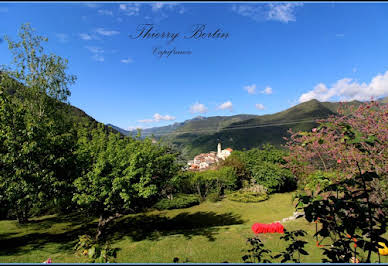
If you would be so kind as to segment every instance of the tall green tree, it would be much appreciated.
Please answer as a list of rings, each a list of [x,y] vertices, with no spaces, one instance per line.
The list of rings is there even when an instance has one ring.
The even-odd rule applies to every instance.
[[[40,209],[52,204],[59,206],[64,199],[71,200],[71,196],[66,192],[71,192],[72,179],[75,175],[74,170],[75,158],[72,154],[75,148],[75,132],[71,121],[66,118],[67,106],[60,101],[66,101],[70,94],[69,86],[75,81],[75,77],[66,73],[67,61],[56,55],[46,55],[40,42],[48,40],[41,36],[37,36],[28,23],[20,27],[19,36],[20,40],[15,42],[6,37],[10,50],[14,57],[13,66],[3,67],[0,80],[1,99],[2,103],[0,125],[1,155],[0,184],[3,198],[9,203],[10,211],[17,216],[19,222],[26,222],[32,208]]]
[[[83,173],[75,181],[76,192],[73,199],[86,212],[99,217],[96,239],[98,241],[105,236],[105,229],[110,222],[126,213],[133,212],[153,204],[161,197],[161,190],[171,178],[178,173],[179,167],[176,161],[176,155],[169,152],[167,148],[153,143],[150,139],[140,140],[127,137],[122,137],[118,134],[106,134],[103,125],[99,125],[95,130],[89,131],[85,129],[79,131],[79,147],[77,153],[78,159],[83,165]]]

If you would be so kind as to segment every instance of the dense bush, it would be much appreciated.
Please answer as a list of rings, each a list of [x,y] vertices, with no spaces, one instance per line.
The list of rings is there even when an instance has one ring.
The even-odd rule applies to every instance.
[[[223,195],[225,189],[230,190],[235,190],[238,185],[238,179],[235,170],[231,167],[223,167],[216,170],[210,170],[198,172],[193,172],[189,174],[186,180],[187,184],[186,186],[190,187],[192,192],[198,194],[201,200],[205,200],[208,194],[216,191],[219,195]]]
[[[268,199],[268,195],[265,193],[258,193],[256,192],[242,191],[241,190],[227,195],[227,199],[234,201],[248,203],[252,203],[264,201]]]
[[[253,167],[252,172],[253,177],[258,184],[262,185],[267,188],[269,193],[278,192],[283,192],[292,190],[296,188],[296,180],[293,175],[290,171],[277,164],[272,163],[263,161],[265,162],[261,162]]]
[[[387,228],[388,202],[386,184],[388,168],[388,144],[388,104],[382,105],[374,101],[361,104],[357,109],[349,110],[339,109],[339,116],[317,121],[320,125],[309,132],[299,132],[292,135],[288,143],[291,155],[286,158],[289,166],[298,177],[300,185],[303,190],[296,196],[299,200],[297,206],[304,210],[306,219],[310,222],[319,221],[321,225],[315,234],[317,238],[317,245],[329,237],[331,243],[330,247],[323,250],[324,262],[344,263],[354,260],[370,263],[374,252],[377,256],[379,242],[388,243],[384,236]]]
[[[213,192],[209,194],[206,198],[208,201],[212,202],[216,202],[221,200],[221,195],[217,192]]]
[[[190,194],[178,194],[174,196],[173,195],[172,199],[168,199],[168,198],[160,200],[159,202],[154,205],[154,208],[161,210],[175,209],[186,208],[196,205],[200,203],[198,196]]]
[[[236,151],[233,156],[244,163],[247,172],[250,178],[254,180],[256,184],[262,185],[267,188],[269,193],[290,191],[296,189],[296,180],[292,172],[285,167],[286,161],[284,157],[288,155],[287,151],[276,148],[270,144],[266,144],[260,148],[256,148],[246,151]]]
[[[238,189],[242,187],[244,182],[245,181],[249,181],[250,179],[250,173],[246,166],[246,165],[240,155],[241,151],[235,151],[228,157],[223,161],[220,162],[219,167],[219,168],[226,167],[230,167],[235,171],[236,179],[237,177],[236,188]]]

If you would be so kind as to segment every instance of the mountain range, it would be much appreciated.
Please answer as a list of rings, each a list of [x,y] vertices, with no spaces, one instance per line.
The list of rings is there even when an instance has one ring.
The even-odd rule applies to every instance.
[[[295,131],[302,130],[310,130],[317,126],[316,120],[326,118],[332,115],[336,115],[341,103],[337,102],[321,102],[314,99],[297,105],[283,111],[277,113],[266,115],[256,115],[244,114],[229,116],[219,116],[207,117],[199,116],[183,122],[161,127],[155,127],[141,130],[142,137],[152,137],[168,144],[180,150],[183,156],[187,159],[191,158],[199,153],[213,151],[215,150],[218,142],[222,143],[223,148],[229,147],[236,150],[248,149],[259,146],[265,143],[270,143],[278,147],[285,143],[284,137],[289,136],[288,129]],[[125,135],[129,135],[133,136],[137,134],[136,130],[128,131],[109,124],[108,125]],[[363,102],[357,101],[342,103],[346,106],[358,106]],[[377,100],[381,102],[387,102],[388,97]]]
[[[230,116],[216,116],[210,117],[198,116],[183,122],[175,123],[166,126],[143,129],[141,132],[141,137],[151,137],[167,144],[180,151],[184,159],[191,159],[197,154],[216,150],[217,144],[221,141],[223,148],[229,147],[236,150],[248,149],[259,146],[266,143],[272,144],[278,147],[285,143],[284,137],[289,136],[288,129],[295,131],[302,130],[310,130],[317,126],[316,120],[326,118],[332,115],[336,115],[341,103],[337,102],[320,102],[317,100],[311,100],[292,107],[283,111],[272,114],[264,115],[241,114]],[[67,112],[75,121],[86,123],[91,128],[95,128],[99,122],[87,114],[82,110],[69,104],[59,103],[68,106]],[[108,132],[120,133],[123,136],[137,136],[138,130],[125,130],[114,125],[110,124],[106,124],[104,129]],[[15,81],[14,85],[5,90],[12,97],[18,89],[23,89],[23,85]],[[358,106],[363,102],[357,101],[342,103],[346,106]],[[376,100],[381,103],[388,103],[388,97]],[[3,73],[0,72],[0,81],[2,78]]]

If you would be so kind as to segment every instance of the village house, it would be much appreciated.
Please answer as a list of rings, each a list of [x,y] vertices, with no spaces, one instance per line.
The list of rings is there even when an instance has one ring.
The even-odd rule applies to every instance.
[[[193,160],[188,161],[189,170],[201,170],[209,168],[210,166],[215,164],[219,162],[219,160],[224,160],[229,156],[230,156],[233,150],[230,148],[228,148],[224,150],[221,149],[221,143],[218,143],[217,150],[217,152],[211,151],[213,152],[206,153],[202,153],[196,156],[195,156]]]

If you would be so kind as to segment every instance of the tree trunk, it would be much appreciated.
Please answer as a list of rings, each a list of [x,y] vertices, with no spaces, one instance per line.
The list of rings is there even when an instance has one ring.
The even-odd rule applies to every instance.
[[[20,209],[18,210],[16,216],[17,214],[17,219],[19,224],[23,224],[28,222],[28,212],[27,208],[23,208],[25,209]]]
[[[201,202],[203,199],[200,188],[200,184],[197,184],[197,191],[199,195],[199,197],[201,198]]]
[[[122,214],[117,213],[113,215],[105,218],[104,217],[103,215],[100,216],[98,225],[97,230],[96,239],[95,237],[97,243],[98,242],[100,238],[104,236],[106,225],[113,220],[122,216]]]
[[[22,213],[18,213],[17,215],[17,219],[19,224],[24,224],[28,222],[28,219],[26,215]]]

